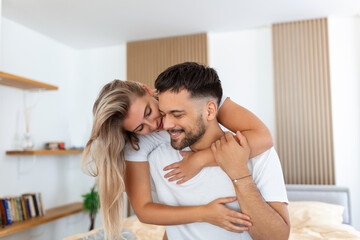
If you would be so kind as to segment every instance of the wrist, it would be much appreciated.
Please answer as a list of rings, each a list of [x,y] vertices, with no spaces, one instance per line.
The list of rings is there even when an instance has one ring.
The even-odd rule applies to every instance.
[[[206,222],[207,217],[206,216],[207,212],[206,207],[206,205],[200,205],[202,206],[197,206],[197,213],[199,214],[194,214],[195,216],[195,222]]]
[[[242,188],[246,186],[248,187],[250,185],[248,184],[253,185],[254,183],[254,182],[251,174],[250,176],[240,179],[236,181],[232,181],[233,185],[234,185],[235,189]],[[243,195],[241,194],[245,194],[241,192],[242,193],[238,192],[240,193],[236,193],[239,194],[239,197]]]
[[[238,183],[237,182],[242,180],[246,178],[252,177],[252,175],[250,174],[248,175],[246,175],[238,178],[232,179],[233,184],[234,183]]]
[[[205,150],[198,152],[194,153],[195,160],[196,159],[197,159],[199,163],[201,168],[212,166],[216,165],[216,162],[211,151],[212,150]]]
[[[241,178],[247,176],[251,174],[247,167],[245,169],[243,168],[241,169],[228,174],[229,178],[233,181],[235,179]]]

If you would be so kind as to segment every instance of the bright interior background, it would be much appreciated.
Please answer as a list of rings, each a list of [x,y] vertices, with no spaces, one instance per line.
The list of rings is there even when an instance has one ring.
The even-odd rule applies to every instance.
[[[65,141],[67,146],[83,146],[89,136],[92,123],[92,106],[101,87],[106,83],[114,79],[126,79],[126,45],[125,41],[103,47],[77,48],[64,43],[37,30],[1,16],[0,43],[0,70],[6,72],[59,86],[59,90],[27,94],[26,98],[31,102],[36,102],[32,115],[30,129],[37,147],[48,141]],[[360,146],[360,88],[359,84],[360,76],[360,16],[336,16],[329,17],[329,33],[332,106],[336,176],[337,185],[351,187],[353,226],[360,230],[360,189],[357,184],[360,180]],[[76,201],[81,201],[81,195],[88,191],[94,183],[94,179],[83,174],[79,168],[79,155],[22,157],[6,156],[4,152],[18,146],[24,132],[23,110],[25,93],[21,90],[0,85],[0,196],[15,195],[27,192],[42,192],[44,207],[48,208]],[[210,66],[217,70],[222,81],[225,94],[241,105],[251,110],[264,121],[274,136],[275,130],[272,61],[272,47],[271,28],[269,24],[254,27],[250,25],[239,30],[208,31],[209,44]],[[88,215],[81,213],[64,218],[3,238],[4,240],[15,239],[59,239],[77,233],[87,231],[89,224]],[[101,224],[97,217],[96,227]]]

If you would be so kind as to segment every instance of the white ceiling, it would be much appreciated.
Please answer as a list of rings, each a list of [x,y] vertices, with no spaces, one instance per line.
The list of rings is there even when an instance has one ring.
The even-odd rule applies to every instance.
[[[74,48],[87,48],[114,45],[131,41],[181,35],[203,32],[224,32],[266,26],[275,23],[331,16],[349,16],[360,14],[360,0],[3,0],[2,12],[3,16],[59,41]]]

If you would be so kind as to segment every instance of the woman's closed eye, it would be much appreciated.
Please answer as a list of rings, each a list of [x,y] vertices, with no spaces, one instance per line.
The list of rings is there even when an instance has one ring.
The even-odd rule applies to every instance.
[[[152,109],[150,107],[149,110],[147,114],[146,113],[146,117],[149,117],[151,115],[152,111]]]
[[[143,123],[142,126],[141,124],[139,128],[138,126],[138,128],[135,132],[135,133],[139,133],[143,130],[144,126]]]

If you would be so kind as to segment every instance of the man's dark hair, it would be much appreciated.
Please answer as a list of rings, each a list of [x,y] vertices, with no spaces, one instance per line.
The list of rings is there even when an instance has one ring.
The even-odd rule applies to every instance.
[[[162,93],[169,90],[169,91],[177,93],[184,89],[188,90],[192,97],[212,97],[216,99],[219,106],[222,96],[222,91],[221,82],[216,71],[212,68],[204,66],[194,62],[185,62],[170,67],[161,73],[157,78],[155,82],[155,88],[157,89],[158,93]]]

